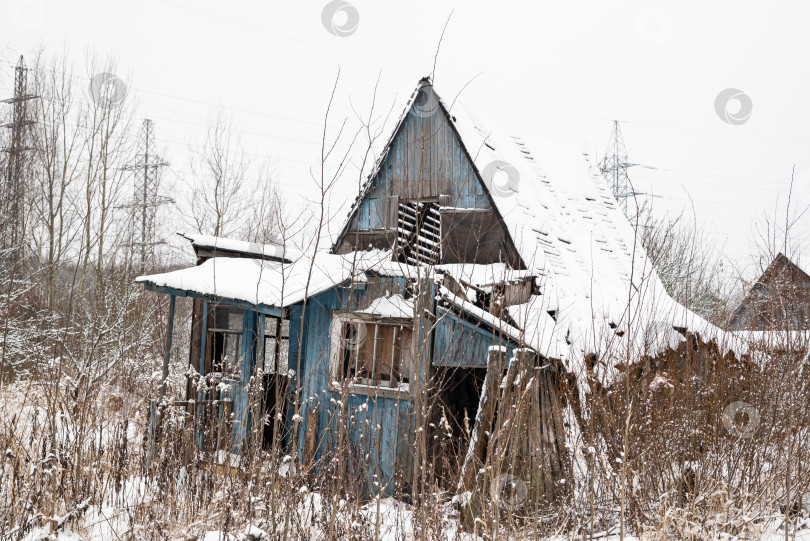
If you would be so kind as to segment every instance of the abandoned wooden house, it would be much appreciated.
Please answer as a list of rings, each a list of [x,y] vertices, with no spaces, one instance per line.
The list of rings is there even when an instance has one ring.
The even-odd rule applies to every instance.
[[[505,134],[456,103],[452,109],[442,101],[427,78],[417,86],[332,247],[315,254],[212,238],[190,237],[200,259],[196,267],[138,278],[148,290],[195,298],[192,326],[188,403],[214,405],[216,418],[230,418],[230,435],[237,451],[245,445],[280,445],[303,462],[316,463],[339,446],[339,434],[346,434],[353,457],[349,468],[365,479],[370,490],[391,493],[408,489],[415,459],[436,465],[437,475],[472,487],[482,462],[510,454],[512,467],[529,472],[531,497],[553,499],[571,471],[566,414],[583,372],[607,374],[636,359],[679,346],[688,331],[710,338],[721,332],[668,296],[614,197],[587,156],[580,149]],[[433,460],[449,446],[459,461]],[[428,456],[414,454],[418,437],[425,437]],[[261,418],[276,429],[254,428]],[[497,431],[510,421],[519,430]],[[268,399],[274,392],[283,394],[280,403]],[[449,471],[458,462],[465,464],[460,472]],[[287,429],[273,437],[279,425]]]
[[[780,252],[760,276],[734,311],[729,321],[729,328],[736,331],[749,330],[758,331],[781,330],[810,330],[810,275],[798,265]]]

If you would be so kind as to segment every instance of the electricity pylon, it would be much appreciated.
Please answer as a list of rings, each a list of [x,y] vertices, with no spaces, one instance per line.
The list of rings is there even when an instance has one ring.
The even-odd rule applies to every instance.
[[[638,192],[634,192],[628,174],[628,169],[639,164],[630,163],[620,127],[619,122],[614,120],[610,139],[600,166],[600,171],[610,187],[618,203],[622,206],[626,215],[628,211],[628,199],[636,195],[643,195]]]
[[[11,130],[9,147],[4,150],[7,154],[4,180],[0,178],[0,224],[6,234],[0,235],[0,245],[5,249],[15,249],[20,246],[25,230],[25,184],[24,171],[26,162],[24,153],[32,148],[28,146],[30,137],[28,128],[35,123],[28,118],[28,103],[37,97],[27,92],[27,69],[23,56],[20,56],[15,72],[14,97],[2,101],[12,105],[12,118],[10,122],[1,126]]]
[[[140,150],[133,163],[124,169],[135,172],[135,183],[134,198],[131,206],[134,211],[133,235],[132,246],[140,248],[140,258],[141,270],[145,270],[147,263],[153,260],[154,246],[161,242],[156,239],[155,220],[158,207],[173,200],[158,194],[159,180],[159,169],[170,164],[157,155],[152,119],[144,119],[139,142]]]

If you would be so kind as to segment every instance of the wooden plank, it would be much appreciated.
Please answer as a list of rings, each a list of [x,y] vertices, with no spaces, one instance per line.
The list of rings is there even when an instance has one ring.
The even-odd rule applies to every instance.
[[[169,365],[171,354],[175,306],[176,297],[171,294],[169,305],[169,315],[167,327],[167,334],[166,351],[164,359],[162,374],[162,380],[159,392],[160,399],[162,400],[166,393],[167,389],[169,373]]]
[[[303,456],[304,472],[310,472],[314,463],[317,446],[318,424],[318,408],[315,407],[310,409],[307,416],[307,422],[305,442]]]
[[[388,221],[385,228],[394,230],[397,229],[398,218],[400,197],[395,193],[388,198],[389,202],[388,209]]]
[[[192,300],[192,319],[190,336],[189,363],[191,370],[195,373],[199,373],[201,353],[202,329],[203,308],[204,300],[196,298]],[[194,381],[194,377],[190,375],[187,378],[186,398],[191,399],[195,396]]]

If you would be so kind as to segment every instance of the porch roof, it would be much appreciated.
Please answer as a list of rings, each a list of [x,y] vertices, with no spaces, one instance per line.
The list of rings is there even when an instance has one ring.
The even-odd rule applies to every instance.
[[[376,250],[342,255],[320,252],[315,256],[303,255],[291,263],[247,258],[214,257],[197,266],[164,273],[137,277],[136,281],[143,283],[145,288],[171,294],[234,301],[266,310],[286,307],[300,303],[305,299],[353,279],[359,281],[364,280],[363,272],[371,271],[386,276],[416,276],[416,268],[391,260],[391,252]]]

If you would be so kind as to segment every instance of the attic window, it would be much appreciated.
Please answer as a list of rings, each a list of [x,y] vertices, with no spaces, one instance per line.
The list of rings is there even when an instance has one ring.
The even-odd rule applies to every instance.
[[[397,229],[397,236],[395,252],[398,260],[412,265],[437,263],[441,258],[440,249],[441,245],[439,204],[435,202],[406,202],[398,204]]]

